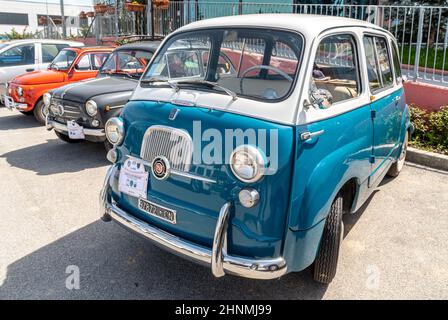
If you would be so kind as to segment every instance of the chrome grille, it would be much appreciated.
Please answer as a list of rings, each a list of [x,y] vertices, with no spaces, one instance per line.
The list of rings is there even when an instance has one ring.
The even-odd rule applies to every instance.
[[[63,104],[64,112],[63,116],[64,118],[76,120],[82,117],[82,115],[79,109],[79,108],[80,107]]]
[[[193,151],[193,143],[191,137],[186,131],[170,127],[155,125],[147,129],[144,135],[140,154],[141,158],[151,163],[156,156],[163,156],[168,159],[173,170],[188,172],[190,168]]]

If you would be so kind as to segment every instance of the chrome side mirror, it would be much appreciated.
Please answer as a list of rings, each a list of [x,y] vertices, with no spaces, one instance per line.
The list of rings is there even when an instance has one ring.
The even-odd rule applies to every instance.
[[[304,104],[304,107],[308,109],[311,106],[317,109],[326,109],[331,107],[333,103],[333,99],[332,95],[329,90],[323,89],[316,89],[318,88],[310,90],[310,95],[309,93],[310,100],[308,103],[307,99]]]

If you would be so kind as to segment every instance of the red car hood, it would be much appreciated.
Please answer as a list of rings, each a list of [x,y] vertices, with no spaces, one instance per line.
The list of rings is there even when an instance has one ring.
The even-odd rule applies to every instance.
[[[28,73],[15,77],[12,81],[13,83],[21,85],[32,85],[52,83],[63,82],[65,81],[66,75],[64,72],[52,70],[45,70],[41,71],[36,71]]]

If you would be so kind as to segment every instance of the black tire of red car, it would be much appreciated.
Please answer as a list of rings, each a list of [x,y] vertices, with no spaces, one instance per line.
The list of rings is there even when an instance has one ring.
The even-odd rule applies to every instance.
[[[77,139],[72,139],[70,138],[66,135],[59,132],[55,131],[55,133],[59,139],[65,142],[70,143],[78,143],[85,140]]]
[[[341,194],[338,195],[331,206],[330,212],[326,220],[322,237],[317,255],[313,265],[313,277],[315,281],[325,284],[329,284],[336,275],[339,252],[343,237],[344,229],[342,218],[343,214],[343,198]]]
[[[401,151],[400,156],[395,163],[393,163],[387,173],[388,177],[395,177],[399,175],[403,168],[406,156],[408,144],[409,134],[409,132],[406,132]]]
[[[34,115],[36,119],[41,125],[45,125],[46,119],[46,115],[45,117],[44,110],[45,106],[43,101],[41,98],[36,104],[33,111]]]

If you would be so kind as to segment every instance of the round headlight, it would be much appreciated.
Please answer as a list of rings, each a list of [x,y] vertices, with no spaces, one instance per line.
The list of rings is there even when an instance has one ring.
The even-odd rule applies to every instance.
[[[23,88],[22,87],[18,87],[17,90],[18,97],[19,95],[21,97],[23,94]]]
[[[91,116],[95,116],[97,113],[97,105],[95,101],[91,100],[88,100],[86,104],[86,109],[87,113]]]
[[[105,126],[105,130],[106,136],[109,142],[114,145],[118,145],[121,144],[124,138],[124,127],[123,122],[121,118],[115,117],[113,117],[106,122]]]
[[[267,162],[266,157],[262,151],[255,147],[250,145],[241,145],[234,150],[231,155],[230,160],[230,166],[233,173],[238,179],[242,181],[247,183],[251,183],[255,182],[259,180],[263,177],[265,170]]]
[[[51,101],[51,94],[47,92],[47,94],[46,92],[43,96],[43,101],[45,105],[46,106],[48,107],[50,105]]]

